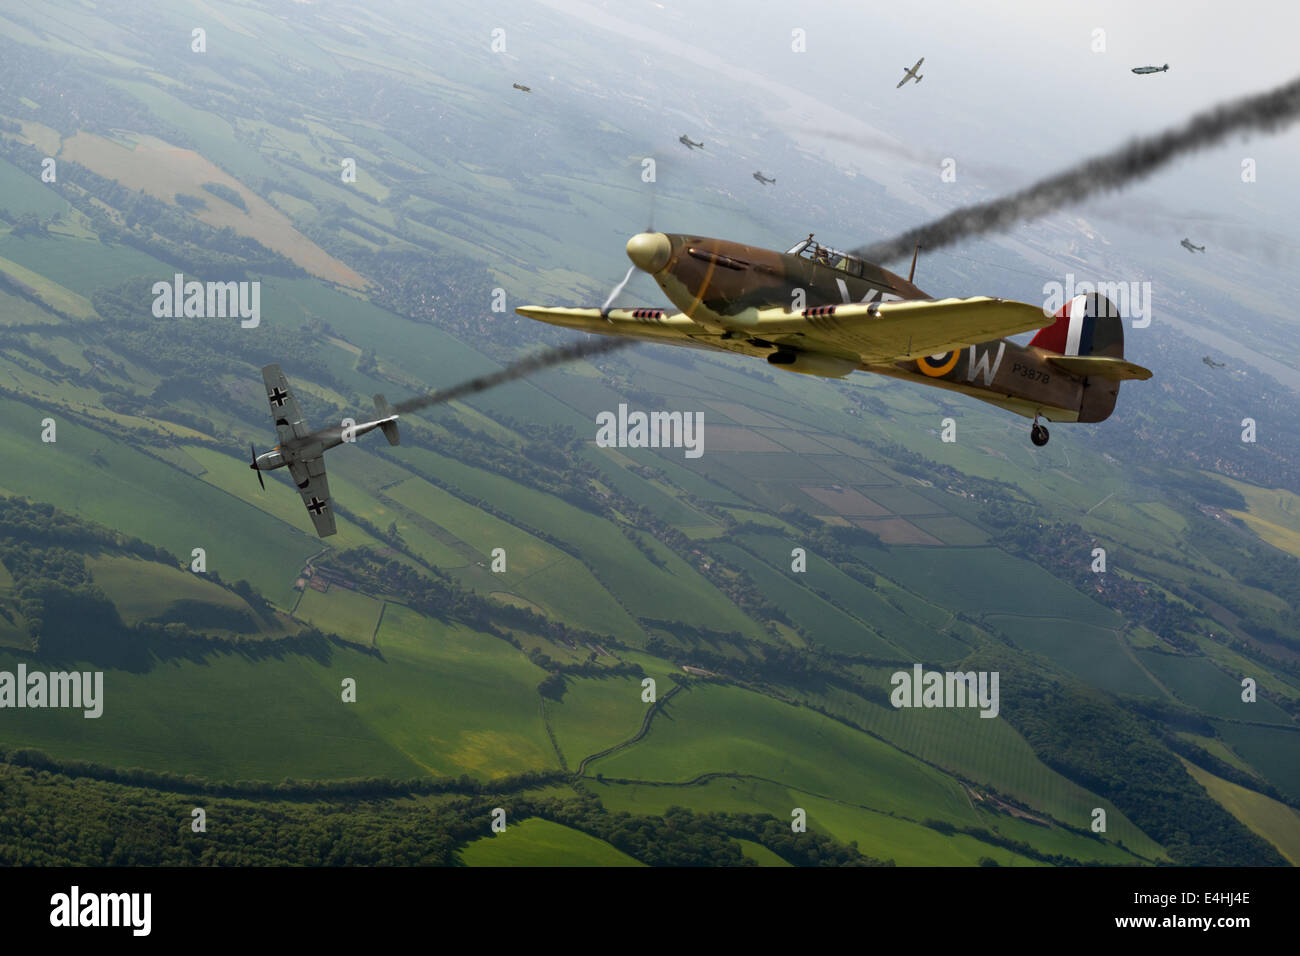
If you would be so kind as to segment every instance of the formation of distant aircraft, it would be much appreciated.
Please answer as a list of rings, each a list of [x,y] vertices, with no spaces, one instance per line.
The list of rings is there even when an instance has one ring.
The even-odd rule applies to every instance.
[[[651,275],[679,312],[658,308],[563,308],[527,306],[515,310],[524,316],[584,332],[763,357],[772,367],[834,379],[862,370],[961,392],[1033,419],[1030,439],[1039,447],[1049,441],[1048,429],[1038,421],[1099,422],[1111,415],[1122,380],[1151,378],[1152,372],[1123,358],[1123,320],[1109,299],[1096,294],[1075,296],[1051,317],[1036,305],[986,297],[933,300],[913,283],[916,257],[907,280],[861,258],[822,246],[810,236],[784,253],[715,238],[650,232],[633,235],[625,249],[634,266]],[[1027,347],[1001,337],[1039,330]]]
[[[1131,69],[1134,74],[1150,74],[1158,72],[1166,72],[1169,68],[1169,64],[1158,67],[1154,66],[1145,66]]]
[[[524,92],[531,92],[531,88],[528,86],[522,85],[516,82],[512,84],[512,87],[517,90]]]
[[[1192,243],[1189,238],[1183,238],[1180,243],[1181,246],[1185,248],[1190,252],[1198,252],[1205,253],[1205,246],[1197,246]]]
[[[702,149],[704,145],[703,142],[696,142],[690,139],[687,134],[682,134],[679,138],[679,142],[691,149]],[[752,175],[755,180],[764,185],[771,185],[776,183],[775,178],[769,178],[763,175],[762,171],[755,171]]]
[[[262,373],[279,443],[276,447],[259,456],[252,447],[250,468],[257,472],[259,483],[265,488],[261,473],[287,466],[318,535],[323,538],[337,532],[323,458],[324,452],[377,428],[382,430],[390,445],[399,445],[398,417],[382,395],[375,395],[374,402],[379,419],[359,424],[332,426],[314,431],[310,430],[279,366],[273,363],[264,367]]]
[[[904,67],[904,76],[901,81],[897,84],[896,89],[901,88],[908,80],[913,80],[918,83],[924,78],[917,72],[924,61],[924,56],[918,60],[914,66],[910,68]]]

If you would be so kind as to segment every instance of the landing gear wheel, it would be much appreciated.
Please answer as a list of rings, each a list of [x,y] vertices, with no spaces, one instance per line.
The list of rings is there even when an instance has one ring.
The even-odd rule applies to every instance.
[[[1048,443],[1050,436],[1048,429],[1044,426],[1035,423],[1032,427],[1031,432],[1031,440],[1034,445],[1039,447],[1044,446]]]

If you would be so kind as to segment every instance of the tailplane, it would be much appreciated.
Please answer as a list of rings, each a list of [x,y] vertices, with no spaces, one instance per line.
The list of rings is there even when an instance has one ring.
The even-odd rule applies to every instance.
[[[1082,422],[1097,422],[1107,419],[1115,408],[1121,380],[1150,378],[1151,372],[1124,359],[1124,339],[1123,316],[1110,299],[1098,293],[1076,295],[1058,311],[1054,323],[1039,330],[1029,344],[1060,355],[1062,360],[1052,362],[1062,369],[1085,379],[1078,420]]]
[[[395,420],[398,416],[382,394],[376,394],[374,398],[375,409],[380,418],[385,420],[381,422],[380,428],[391,446],[397,446],[401,443],[397,424]]]

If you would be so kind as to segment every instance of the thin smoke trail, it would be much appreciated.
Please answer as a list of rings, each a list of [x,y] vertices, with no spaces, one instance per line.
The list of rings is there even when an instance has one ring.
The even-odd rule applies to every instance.
[[[520,378],[550,367],[612,351],[635,344],[631,341],[620,339],[604,339],[582,342],[554,349],[522,359],[498,371],[481,376],[440,391],[406,400],[393,407],[395,411],[402,414],[465,397]]]
[[[1300,119],[1300,78],[1271,91],[1224,103],[1195,115],[1181,125],[1154,136],[1134,139],[1112,152],[1091,159],[1005,197],[956,210],[928,224],[912,229],[894,238],[858,249],[856,254],[874,262],[885,262],[909,255],[918,244],[927,249],[938,248],[1043,215],[1096,194],[1113,190],[1148,176],[1177,157],[1216,145],[1232,134],[1256,131],[1274,132]]]

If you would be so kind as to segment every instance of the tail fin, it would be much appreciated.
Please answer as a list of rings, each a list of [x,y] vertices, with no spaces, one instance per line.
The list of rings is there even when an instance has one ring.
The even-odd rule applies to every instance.
[[[382,394],[375,394],[374,399],[375,409],[381,419],[394,419],[398,417],[391,406]],[[380,427],[390,445],[397,447],[400,443],[400,437],[396,421],[388,420],[382,423]]]
[[[1058,311],[1054,323],[1039,330],[1029,344],[1065,356],[1099,356],[1124,358],[1123,315],[1110,299],[1097,293],[1076,295]],[[1079,422],[1094,422],[1106,420],[1113,411],[1119,391],[1120,381],[1098,376],[1087,376],[1079,410]]]

